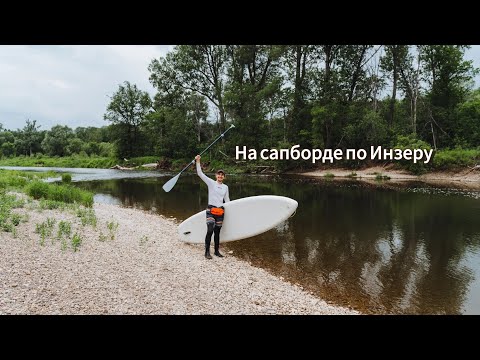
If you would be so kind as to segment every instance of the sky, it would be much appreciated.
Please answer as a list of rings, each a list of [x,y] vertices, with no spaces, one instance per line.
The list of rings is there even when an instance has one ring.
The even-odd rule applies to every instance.
[[[24,128],[27,119],[36,120],[41,130],[48,130],[56,124],[67,125],[73,129],[80,126],[102,127],[110,123],[102,118],[112,95],[125,80],[137,85],[139,89],[146,91],[153,97],[155,90],[149,82],[148,64],[155,58],[160,58],[173,49],[174,45],[4,45],[0,45],[0,123],[7,129],[14,130]],[[466,51],[466,59],[475,61],[473,65],[480,68],[480,45],[476,45]],[[476,78],[475,87],[480,87],[480,74]]]
[[[149,92],[153,98],[156,90],[150,85],[148,66],[152,60],[165,55],[174,46],[164,45],[155,46],[105,45],[30,45],[0,45],[0,122],[6,129],[15,130],[24,127],[27,119],[34,120],[41,126],[40,130],[48,130],[56,124],[67,125],[73,128],[80,126],[91,126],[100,127],[110,124],[103,117],[112,95],[125,80],[137,85],[139,89]]]

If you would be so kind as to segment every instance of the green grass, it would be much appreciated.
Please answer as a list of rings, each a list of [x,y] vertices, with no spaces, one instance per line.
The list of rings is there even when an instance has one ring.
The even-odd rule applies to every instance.
[[[124,166],[138,166],[149,163],[156,163],[159,158],[158,156],[148,156],[131,158],[126,161],[123,159],[119,159],[112,157],[88,156],[76,155],[61,157],[49,157],[44,155],[36,157],[37,156],[29,157],[21,156],[10,158],[4,158],[0,160],[0,166],[14,166],[37,167],[60,167],[83,168],[109,168],[117,164]]]
[[[71,174],[67,173],[63,173],[65,174],[62,174],[62,183],[66,184],[70,184],[72,180],[72,178]]]
[[[444,170],[470,167],[480,162],[480,149],[465,149],[458,148],[450,150],[440,150],[435,154],[433,159],[433,163],[431,167],[436,170]]]
[[[63,221],[63,220],[59,222],[58,226],[57,239],[70,238],[71,234],[71,223],[68,221]]]
[[[28,157],[22,156],[11,158],[4,158],[0,160],[0,166],[15,166],[38,167],[62,167],[85,168],[109,168],[120,162],[117,159],[108,157],[72,155],[74,156],[58,157],[49,157],[45,156],[33,157]]]
[[[48,183],[41,181],[41,179],[50,178],[58,176],[55,172],[35,172],[8,170],[4,170],[0,169],[0,190],[18,191],[26,193],[33,198],[40,201],[40,209],[50,209],[65,208],[65,204],[81,204],[90,208],[93,204],[93,193],[88,191],[77,188],[67,183]],[[71,178],[69,174],[64,174],[64,181],[68,182]]]
[[[44,210],[63,209],[65,203],[59,201],[51,200],[40,199],[39,205],[40,209]]]
[[[36,225],[35,233],[39,234],[40,236],[40,245],[43,246],[45,245],[45,239],[51,236],[53,231],[54,226],[56,222],[56,220],[52,218],[47,218],[47,220],[46,221]]]
[[[328,179],[334,178],[336,176],[332,173],[328,172],[329,173],[324,174],[324,177]]]
[[[115,239],[115,233],[118,228],[119,224],[116,222],[112,221],[107,223],[107,227],[109,231],[110,235],[110,239],[113,240]]]
[[[82,242],[81,236],[77,233],[75,233],[72,238],[71,241],[72,247],[75,253],[78,249],[80,246]]]
[[[97,218],[93,209],[91,208],[86,209],[80,208],[77,211],[77,217],[80,217],[82,225],[84,226],[89,225],[96,227],[97,223]]]
[[[5,190],[0,189],[0,230],[6,232],[15,232],[15,228],[21,222],[22,216],[18,214],[12,213],[12,209],[16,208],[23,207],[24,200],[19,199],[14,195],[6,194]]]
[[[33,180],[37,180],[57,176],[54,172],[50,171],[46,172],[37,172],[21,171],[0,169],[0,188],[12,190],[22,190],[27,184]]]
[[[68,203],[78,203],[90,208],[93,204],[93,193],[88,191],[77,188],[70,185],[47,183],[39,181],[33,181],[26,186],[26,193],[35,199],[41,199],[57,201]]]

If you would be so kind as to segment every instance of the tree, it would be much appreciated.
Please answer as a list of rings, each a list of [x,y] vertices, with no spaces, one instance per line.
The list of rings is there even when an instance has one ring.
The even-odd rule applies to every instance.
[[[420,84],[422,79],[421,57],[423,46],[416,46],[416,56],[410,54],[410,48],[403,59],[404,65],[399,67],[401,77],[400,78],[400,85],[410,103],[410,108],[412,132],[416,137],[417,129],[417,115],[418,101],[420,94],[421,88]]]
[[[306,139],[301,136],[301,132],[310,134],[311,130],[311,115],[310,108],[307,104],[308,99],[312,94],[312,72],[319,59],[319,50],[316,46],[308,45],[296,45],[292,46],[287,46],[284,53],[284,64],[286,67],[289,83],[292,84],[290,107],[288,117],[288,125],[289,142],[296,143],[307,146],[310,142],[310,136]]]
[[[44,139],[41,144],[44,153],[50,156],[59,156],[61,157],[67,155],[67,147],[69,143],[70,139],[74,138],[74,134],[72,129],[67,126],[55,125],[57,126],[52,127],[50,131],[47,132]]]
[[[284,50],[284,46],[264,45],[233,45],[228,47],[230,68],[229,69],[229,81],[225,96],[226,108],[239,130],[229,137],[237,143],[259,148],[263,145],[268,137],[268,126],[267,117],[269,100],[281,90],[282,78],[280,74],[280,61]]]
[[[202,142],[201,141],[201,135],[202,123],[206,122],[208,115],[208,105],[205,100],[205,98],[194,93],[191,93],[186,99],[186,109],[187,115],[186,113],[187,118],[191,120],[194,125],[196,129],[198,143]]]
[[[104,130],[106,127],[99,128],[93,127],[78,127],[75,129],[75,133],[76,137],[86,143],[91,142],[96,142],[98,143],[107,141],[108,139],[106,135]]]
[[[436,139],[452,142],[456,134],[454,133],[455,127],[454,111],[457,105],[464,101],[468,92],[471,88],[473,84],[473,78],[479,71],[473,67],[473,61],[464,60],[464,52],[469,46],[453,45],[429,45],[423,47],[421,54],[421,58],[424,69],[427,82],[430,86],[427,96],[429,103],[429,117],[428,122],[430,122],[432,134]]]
[[[153,86],[163,93],[171,93],[171,87],[179,87],[190,92],[192,91],[208,98],[218,110],[220,115],[220,125],[222,133],[226,127],[224,99],[224,93],[226,78],[226,47],[222,45],[181,45],[175,47],[173,51],[167,54],[165,58],[159,60],[155,58],[147,68],[151,72],[150,81]]]
[[[27,118],[26,123],[23,129],[23,140],[25,145],[28,150],[29,157],[33,155],[33,150],[40,149],[41,143],[41,135],[38,130],[42,126],[36,124],[36,120],[31,121]]]
[[[480,132],[480,87],[468,95],[467,101],[459,105],[455,112],[455,144],[466,148],[479,146]]]
[[[394,124],[395,116],[395,108],[397,89],[400,77],[401,72],[405,69],[407,61],[407,57],[409,52],[409,45],[385,45],[385,55],[381,58],[380,62],[380,66],[383,71],[392,74],[392,93],[390,101],[388,124],[390,128]]]
[[[12,132],[8,131],[1,131],[0,134],[0,155],[3,156],[10,156],[14,155],[15,151],[15,138]]]
[[[66,155],[69,155],[78,154],[82,151],[83,141],[80,139],[76,137],[72,137],[71,139],[70,137],[67,143],[66,152],[65,150]]]
[[[365,64],[371,59],[367,57],[368,51],[374,47],[370,45],[349,45],[340,47],[338,59],[339,68],[338,72],[340,85],[343,94],[343,98],[348,102],[363,98],[364,99],[368,88],[367,83],[368,83],[365,68]]]
[[[136,156],[139,152],[139,147],[138,138],[139,128],[145,120],[147,115],[152,109],[152,102],[148,93],[138,89],[136,85],[132,85],[126,80],[123,85],[119,85],[119,89],[114,93],[108,106],[105,114],[104,119],[109,121],[118,126],[119,133],[120,137],[118,141],[119,147],[119,155],[122,157],[129,157]]]

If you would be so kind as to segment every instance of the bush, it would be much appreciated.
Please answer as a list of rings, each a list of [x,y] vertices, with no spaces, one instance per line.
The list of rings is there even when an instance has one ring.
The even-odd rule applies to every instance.
[[[70,184],[72,180],[72,178],[71,174],[65,173],[66,174],[62,174],[62,182],[66,184]]]
[[[68,185],[60,185],[42,182],[40,181],[34,181],[26,187],[27,194],[31,196],[35,199],[42,199],[58,201],[66,203],[80,203],[90,208],[93,204],[93,193]]]
[[[480,158],[480,150],[472,149],[468,150],[460,148],[455,149],[439,150],[436,154],[432,165],[435,169],[442,170],[450,168],[461,167],[466,167],[475,165]]]
[[[429,144],[423,141],[418,139],[412,134],[407,136],[403,136],[401,135],[397,136],[397,141],[393,148],[396,149],[401,149],[402,151],[406,149],[411,149],[412,151],[415,149],[420,149],[429,151],[431,148]],[[402,167],[415,174],[418,175],[425,173],[427,170],[427,166],[431,166],[432,160],[431,159],[429,164],[424,164],[423,159],[414,164],[413,160],[407,160],[403,159],[399,161]]]

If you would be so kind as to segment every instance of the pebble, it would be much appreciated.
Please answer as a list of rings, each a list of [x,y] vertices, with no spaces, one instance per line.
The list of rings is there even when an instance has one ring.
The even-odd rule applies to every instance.
[[[22,214],[29,213],[29,221],[17,226],[17,240],[10,233],[0,232],[0,270],[2,282],[11,286],[0,286],[0,314],[253,314],[359,314],[353,310],[328,304],[321,299],[267,272],[233,256],[223,259],[205,260],[202,248],[180,242],[176,235],[178,221],[160,216],[146,211],[105,204],[93,204],[97,220],[97,228],[82,225],[75,213],[70,211],[46,210],[40,212],[34,209],[20,208],[13,211]],[[83,240],[77,252],[73,252],[70,241],[66,250],[61,250],[61,242],[48,240],[41,247],[39,235],[35,233],[35,225],[45,221],[48,217],[71,222],[72,234],[79,233]],[[113,219],[119,224],[114,240],[99,241],[99,233],[108,234],[107,224]],[[140,241],[145,235],[149,238],[149,246],[141,246]]]

